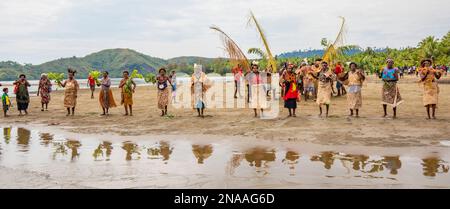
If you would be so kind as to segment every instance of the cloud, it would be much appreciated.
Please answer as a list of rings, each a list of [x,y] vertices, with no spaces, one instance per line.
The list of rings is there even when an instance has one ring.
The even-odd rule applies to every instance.
[[[250,9],[254,12],[264,29],[275,54],[292,50],[312,48],[320,48],[320,38],[333,39],[338,30],[339,22],[338,16],[345,16],[348,24],[347,43],[361,46],[396,47],[414,46],[424,37],[430,35],[440,37],[449,31],[450,14],[444,9],[450,7],[450,0],[413,1],[401,0],[392,1],[386,0],[371,1],[367,0],[327,0],[323,1],[305,0],[280,0],[276,1],[262,0],[231,1],[227,0],[127,0],[42,0],[38,1],[28,0],[0,1],[0,60],[12,60],[37,64],[60,57],[81,56],[106,48],[132,48],[152,56],[167,58],[184,55],[192,55],[212,57],[224,56],[218,36],[207,27],[217,25],[229,34],[243,49],[262,46],[254,28],[247,27],[246,23]]]

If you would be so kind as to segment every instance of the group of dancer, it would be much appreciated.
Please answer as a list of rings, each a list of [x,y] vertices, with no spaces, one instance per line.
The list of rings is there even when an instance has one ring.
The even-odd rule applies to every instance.
[[[303,95],[305,101],[312,97],[314,98],[319,108],[319,116],[323,115],[323,107],[325,107],[325,116],[328,117],[332,96],[334,92],[334,83],[336,83],[338,97],[339,95],[347,95],[347,103],[350,114],[348,115],[359,117],[359,111],[362,107],[362,87],[365,80],[366,76],[363,70],[359,69],[357,63],[353,62],[349,63],[349,70],[345,72],[341,63],[336,64],[336,69],[330,69],[329,64],[321,59],[317,59],[313,64],[309,65],[304,61],[297,67],[291,63],[287,63],[280,72],[280,80],[281,94],[284,101],[284,107],[288,109],[289,117],[296,117],[296,113],[297,105]],[[243,75],[240,65],[232,69],[235,79],[235,98],[237,98],[237,92],[240,96],[240,78],[243,76],[246,82],[248,91],[247,92],[249,106],[254,109],[255,117],[259,116],[256,109],[260,109],[262,114],[267,105],[265,101],[269,95],[271,83],[271,78],[270,70],[263,71],[259,71],[257,62],[251,63],[251,70]],[[432,68],[432,59],[423,59],[420,63],[419,76],[420,74],[420,82],[423,88],[423,105],[426,107],[428,119],[436,119],[435,113],[438,101],[439,87],[437,81],[441,76],[443,72]],[[397,83],[399,79],[399,70],[394,67],[394,60],[387,58],[386,65],[378,75],[383,82],[381,99],[384,113],[383,117],[387,117],[387,105],[393,107],[393,118],[397,118],[397,108],[403,101]]]
[[[160,68],[156,77],[157,91],[157,107],[162,111],[161,116],[166,116],[169,103],[169,98],[170,90],[172,93],[172,101],[175,102],[176,82],[176,75],[173,70],[170,75],[166,75],[166,68]],[[101,87],[99,95],[99,102],[103,111],[102,116],[109,115],[109,109],[117,106],[111,88],[111,80],[107,71],[105,71],[101,80],[97,81],[90,76],[87,84],[91,90],[91,98],[94,99],[95,86]],[[194,103],[193,106],[197,111],[199,117],[203,117],[205,107],[204,98],[205,92],[210,88],[206,74],[202,70],[202,66],[196,64],[194,67],[195,71],[191,79],[192,94]],[[57,81],[56,84],[64,88],[64,106],[67,110],[67,116],[74,116],[77,103],[78,91],[80,89],[79,84],[75,77],[77,71],[69,68],[67,72],[67,79],[63,81]],[[121,105],[123,105],[125,110],[125,116],[133,116],[133,96],[137,85],[130,76],[129,71],[123,71],[123,77],[118,86],[121,90]],[[28,108],[30,101],[30,96],[28,88],[32,85],[26,80],[26,75],[21,74],[18,80],[13,82],[14,90],[14,94],[16,95],[17,109],[19,112],[19,116],[28,115]],[[37,96],[40,96],[42,107],[41,111],[48,111],[48,105],[50,101],[50,97],[52,90],[52,83],[44,72],[41,76],[38,87]],[[7,113],[12,106],[11,100],[8,94],[8,88],[3,88],[2,103],[4,116],[8,117]],[[167,87],[171,86],[171,90]]]
[[[323,107],[325,107],[325,116],[328,118],[332,95],[334,91],[333,83],[338,82],[343,91],[342,84],[347,86],[347,101],[351,116],[359,117],[359,111],[362,106],[362,86],[366,78],[363,70],[359,69],[357,64],[352,61],[349,65],[349,70],[345,73],[343,69],[337,71],[330,69],[328,63],[318,58],[313,64],[309,65],[305,62],[301,63],[297,68],[292,63],[288,63],[280,72],[280,78],[281,94],[284,101],[284,107],[288,109],[290,117],[296,117],[297,104],[303,94],[305,101],[314,96],[319,108],[319,116],[323,115]],[[268,99],[272,90],[271,70],[260,71],[258,62],[253,61],[250,65],[252,70],[243,73],[240,64],[232,70],[235,79],[235,98],[237,98],[237,92],[241,96],[239,87],[241,78],[245,78],[247,90],[247,98],[248,106],[254,110],[254,116],[258,117],[258,109],[263,116],[265,109],[269,108]],[[435,113],[438,101],[439,87],[437,81],[441,76],[443,72],[432,68],[432,59],[425,59],[420,62],[421,66],[419,70],[420,79],[423,89],[423,103],[427,111],[428,119],[436,119]],[[384,68],[379,74],[379,78],[383,81],[382,92],[382,104],[385,118],[387,114],[387,106],[390,105],[393,109],[393,118],[397,117],[397,108],[403,101],[397,83],[399,79],[399,70],[394,67],[394,60],[388,59]],[[200,65],[194,64],[194,72],[191,77],[191,89],[192,107],[197,110],[198,117],[204,117],[205,103],[205,94],[212,84]],[[160,68],[156,77],[157,91],[157,106],[161,111],[161,116],[167,116],[169,102],[170,88],[174,93],[176,90],[176,77],[174,71],[168,76],[165,68]],[[68,69],[66,80],[57,82],[58,85],[64,88],[64,106],[67,110],[67,116],[74,115],[76,106],[79,87],[78,82],[75,78],[76,70]],[[101,87],[99,95],[99,102],[103,111],[102,115],[109,115],[109,109],[117,106],[115,102],[111,88],[111,81],[108,71],[104,71],[101,81],[87,81],[92,90],[91,99],[96,85]],[[128,71],[124,71],[119,86],[121,90],[121,100],[120,104],[124,106],[126,116],[133,116],[133,96],[136,86]],[[30,100],[28,89],[31,85],[27,80],[26,75],[21,74],[18,79],[13,83],[19,115],[28,114],[28,107]],[[41,97],[41,111],[48,111],[48,105],[51,99],[52,84],[47,75],[42,73],[39,83],[37,95]],[[12,105],[11,101],[8,95],[8,88],[3,88],[2,101],[4,116],[8,117],[7,113]]]

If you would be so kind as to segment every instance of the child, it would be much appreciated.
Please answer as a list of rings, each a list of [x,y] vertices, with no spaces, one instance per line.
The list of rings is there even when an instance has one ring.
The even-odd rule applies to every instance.
[[[4,117],[8,117],[7,114],[7,112],[11,106],[10,97],[9,99],[8,92],[8,88],[4,88],[3,90],[2,101],[3,107]]]

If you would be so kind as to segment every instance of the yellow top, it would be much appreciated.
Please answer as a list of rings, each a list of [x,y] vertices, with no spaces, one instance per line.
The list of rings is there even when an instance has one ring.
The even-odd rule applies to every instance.
[[[362,78],[361,78],[357,72],[358,71],[353,72],[351,70],[348,74],[348,78],[349,84],[347,85],[357,85],[361,86],[363,82]]]

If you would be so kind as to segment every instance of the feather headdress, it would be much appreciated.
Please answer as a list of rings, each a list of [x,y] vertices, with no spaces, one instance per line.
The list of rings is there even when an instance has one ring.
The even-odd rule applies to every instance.
[[[325,53],[324,52],[323,60],[329,63],[329,64],[333,64],[333,62],[341,52],[341,51],[342,50],[338,49],[344,45],[346,29],[345,24],[345,19],[344,17],[340,17],[342,20],[341,26],[337,36],[334,42],[330,45],[328,47]]]

